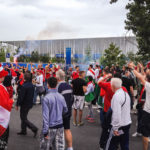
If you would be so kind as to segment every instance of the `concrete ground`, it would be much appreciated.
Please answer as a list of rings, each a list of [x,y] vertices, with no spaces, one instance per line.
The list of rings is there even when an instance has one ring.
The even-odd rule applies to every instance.
[[[73,142],[74,150],[99,150],[99,138],[101,131],[99,119],[99,115],[97,111],[95,109],[94,113],[95,113],[96,122],[94,123],[89,123],[84,119],[85,124],[81,127],[76,127],[72,126],[72,120],[71,123],[71,128],[73,136]],[[11,114],[10,127],[10,135],[8,147],[8,150],[39,150],[39,137],[35,138],[33,138],[33,134],[29,129],[27,136],[18,136],[17,133],[18,132],[20,131],[20,114],[18,110],[18,112],[13,109]],[[32,110],[29,112],[28,119],[36,125],[39,129],[39,134],[40,134],[42,126],[42,121],[41,106],[39,105],[35,105]],[[133,122],[131,127],[130,136],[130,150],[142,150],[142,141],[141,137],[132,138],[131,135],[133,133],[136,131],[136,125],[135,127],[136,121],[136,116],[132,114],[132,118]],[[84,113],[84,117],[82,118],[85,118],[87,112],[87,108],[85,108]]]

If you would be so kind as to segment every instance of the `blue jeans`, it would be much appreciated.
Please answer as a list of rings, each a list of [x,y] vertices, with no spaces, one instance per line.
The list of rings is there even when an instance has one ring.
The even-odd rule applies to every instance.
[[[46,90],[46,94],[48,90],[48,85],[47,87],[48,82],[47,79],[45,79],[44,86]]]
[[[41,102],[42,96],[40,96],[38,92],[37,87],[35,87],[34,95],[33,104],[36,104],[38,94],[40,98],[40,104]]]

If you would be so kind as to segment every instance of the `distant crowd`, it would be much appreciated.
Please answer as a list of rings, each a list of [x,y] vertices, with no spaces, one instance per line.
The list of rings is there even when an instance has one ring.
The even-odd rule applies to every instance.
[[[73,145],[72,134],[70,124],[71,117],[73,116],[73,125],[76,127],[83,126],[85,121],[87,121],[92,124],[95,123],[96,119],[93,108],[94,104],[100,111],[99,117],[100,121],[100,127],[102,130],[99,141],[100,150],[116,150],[120,147],[121,150],[129,150],[129,141],[130,128],[132,124],[131,113],[137,113],[137,127],[136,132],[132,135],[133,137],[142,136],[143,146],[143,150],[148,150],[148,146],[150,134],[150,61],[145,66],[139,63],[136,65],[132,62],[130,62],[121,68],[119,65],[113,65],[110,67],[107,66],[104,68],[97,64],[90,64],[86,71],[78,66],[66,68],[62,68],[59,65],[50,63],[43,68],[42,64],[39,64],[38,67],[31,63],[31,68],[19,66],[12,63],[4,66],[0,63],[0,150],[5,150],[8,144],[9,130],[9,123],[11,111],[14,106],[17,111],[20,109],[21,131],[16,134],[24,137],[27,133],[27,127],[33,132],[34,139],[38,134],[38,127],[29,121],[27,117],[29,112],[33,107],[33,105],[42,104],[42,112],[43,122],[42,133],[40,137],[40,150],[64,150],[65,148],[68,150],[73,150]],[[85,119],[83,119],[83,112],[86,104],[88,107],[88,112]],[[136,111],[133,109],[136,104]]]

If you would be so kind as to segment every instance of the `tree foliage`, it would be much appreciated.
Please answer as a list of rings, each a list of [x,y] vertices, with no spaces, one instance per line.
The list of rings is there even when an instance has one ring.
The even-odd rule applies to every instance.
[[[143,56],[143,60],[148,60],[150,57],[150,0],[134,0],[133,2],[129,3],[126,7],[127,10],[129,10],[129,13],[127,15],[127,20],[125,21],[126,25],[125,29],[126,28],[128,30],[132,30],[135,35],[137,39],[139,49],[138,54]]]
[[[46,55],[40,56],[40,61],[44,63],[48,63],[50,59],[50,57],[49,56],[45,54]]]
[[[141,61],[142,57],[141,55],[134,54],[133,52],[129,52],[127,55],[127,60],[130,61],[134,62],[136,64]]]
[[[101,57],[100,62],[102,65],[111,67],[113,63],[115,65],[119,64],[120,66],[124,65],[126,61],[126,57],[125,56],[122,52],[123,51],[118,48],[120,47],[116,47],[116,45],[112,43],[111,43],[108,49],[105,49],[104,53],[105,54]]]
[[[119,0],[111,0],[110,2],[111,4],[117,2]]]
[[[38,52],[37,51],[33,51],[31,54],[30,60],[32,61],[30,62],[36,62],[40,61],[40,56]]]
[[[125,25],[126,23],[125,29],[130,30],[133,32],[136,37],[138,45],[139,50],[137,54],[140,55],[140,56],[144,63],[144,61],[148,61],[150,58],[150,0],[133,0],[131,1],[129,0],[129,2],[126,7],[126,8],[128,11],[127,15],[127,19],[125,21]],[[112,0],[109,2],[113,3],[119,1],[117,0]]]
[[[0,62],[5,62],[6,61],[5,56],[5,52],[3,48],[1,48],[0,51]]]
[[[92,60],[92,59],[91,46],[89,44],[85,50],[85,62],[88,62]],[[82,61],[81,60],[81,62],[82,62]]]
[[[30,62],[30,57],[24,55],[20,55],[17,60],[19,61],[17,62]]]

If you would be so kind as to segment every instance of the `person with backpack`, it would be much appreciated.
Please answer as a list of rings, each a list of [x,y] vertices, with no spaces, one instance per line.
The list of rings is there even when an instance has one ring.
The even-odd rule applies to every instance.
[[[64,97],[67,105],[68,111],[63,117],[63,121],[64,129],[65,137],[67,148],[67,150],[73,150],[72,139],[72,134],[70,128],[70,120],[72,115],[72,111],[73,97],[71,84],[70,86],[65,80],[65,72],[63,70],[59,69],[56,73],[56,78],[58,79],[58,83],[57,88],[58,92]]]

